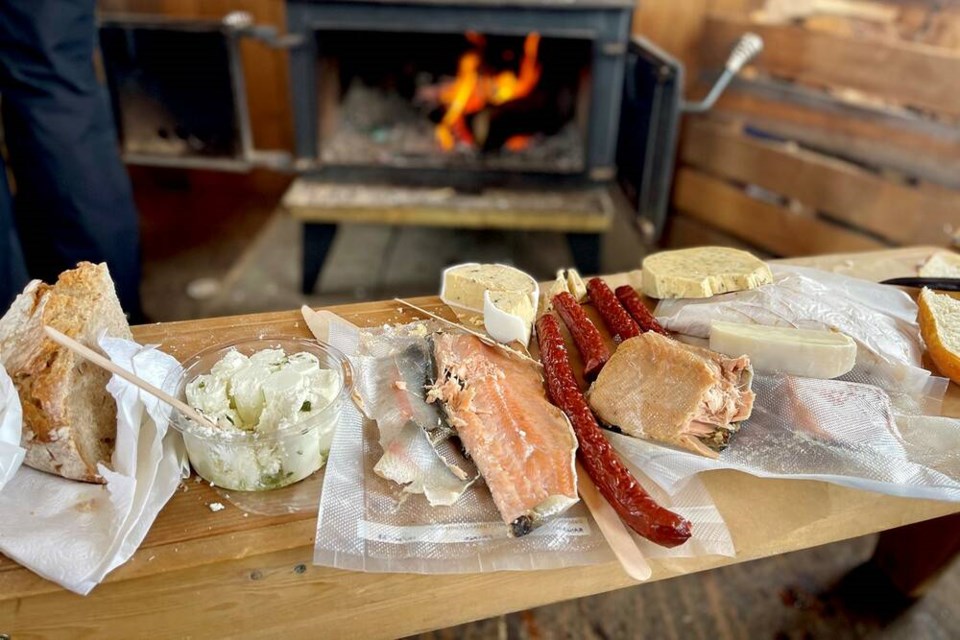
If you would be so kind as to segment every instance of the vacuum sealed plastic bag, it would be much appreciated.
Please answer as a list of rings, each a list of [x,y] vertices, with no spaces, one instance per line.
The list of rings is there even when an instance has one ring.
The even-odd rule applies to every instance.
[[[482,479],[465,483],[460,496],[446,505],[427,493],[424,479],[444,473],[457,480],[451,464],[430,445],[430,429],[420,426],[435,427],[430,411],[404,406],[422,400],[422,391],[414,388],[423,372],[423,349],[428,346],[429,325],[381,328],[361,332],[344,323],[331,327],[330,342],[352,357],[356,369],[360,405],[368,417],[354,406],[347,407],[336,433],[326,471],[318,518],[314,563],[343,569],[388,572],[451,573],[558,568],[613,560],[613,555],[582,501],[524,537],[511,538]],[[641,548],[651,556],[734,555],[730,534],[706,489],[696,480],[671,496],[649,483],[641,473],[640,478],[663,505],[692,520],[693,536],[686,544],[669,550],[641,540]],[[392,470],[384,468],[384,460],[405,463],[414,478],[402,484]]]
[[[917,408],[912,395],[892,396],[879,387],[841,380],[824,380],[777,375],[756,375],[752,386],[757,396],[752,414],[716,460],[622,436],[613,438],[633,463],[644,469],[653,480],[671,493],[679,491],[700,471],[728,468],[763,477],[820,480],[850,487],[906,497],[960,501],[960,420],[901,412]]]
[[[840,331],[855,340],[859,349],[855,369],[833,381],[758,372],[752,385],[757,397],[752,414],[716,461],[635,440],[629,456],[657,482],[675,492],[697,472],[728,467],[762,477],[813,479],[900,496],[960,501],[960,420],[929,416],[938,413],[949,381],[933,376],[920,365],[923,347],[916,321],[917,307],[911,298],[899,289],[816,269],[771,264],[775,283],[755,289],[720,295],[704,300],[663,300],[657,308],[657,318],[682,339],[709,337],[711,321],[719,321]]]
[[[774,283],[754,289],[719,295],[706,299],[674,299],[661,301],[656,310],[657,319],[670,331],[703,339],[709,336],[711,322],[718,321],[811,329],[830,329],[850,336],[858,345],[857,368],[861,376],[869,376],[871,383],[891,391],[930,396],[930,373],[921,367],[922,344],[917,323],[917,306],[909,296],[899,289],[851,277],[810,268],[772,264]]]

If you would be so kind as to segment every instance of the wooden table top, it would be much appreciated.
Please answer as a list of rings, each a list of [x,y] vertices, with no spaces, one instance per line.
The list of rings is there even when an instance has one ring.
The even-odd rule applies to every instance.
[[[70,593],[0,556],[0,632],[16,637],[61,635],[99,637],[216,637],[241,634],[245,637],[396,637],[634,585],[616,563],[547,571],[434,576],[348,572],[311,565],[316,512],[276,516],[246,515],[233,505],[215,514],[207,506],[222,499],[210,486],[188,480],[163,509],[139,551],[86,598]],[[959,504],[897,498],[811,481],[766,480],[731,471],[713,471],[702,476],[732,532],[737,558],[712,557],[652,561],[653,581],[868,534],[960,511]],[[181,360],[209,345],[266,334],[309,335],[297,311],[291,311],[134,327],[134,334],[141,343],[154,343]],[[936,249],[911,248],[861,254],[830,256],[790,261],[874,279],[914,274],[917,265]],[[408,321],[416,316],[387,301],[338,306],[330,309],[359,326]],[[943,414],[960,417],[960,389],[951,383]],[[437,312],[448,313],[437,298],[421,298],[418,303]],[[611,281],[632,281],[636,273],[609,277]]]

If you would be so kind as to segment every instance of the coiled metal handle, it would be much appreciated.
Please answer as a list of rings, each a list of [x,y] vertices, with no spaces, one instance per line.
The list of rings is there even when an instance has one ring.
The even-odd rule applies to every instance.
[[[725,65],[725,68],[735,74],[740,71],[743,67],[763,50],[763,41],[761,37],[756,34],[748,32],[741,37],[731,52]]]
[[[751,60],[763,50],[763,39],[756,34],[748,32],[741,36],[731,52],[725,64],[724,70],[705,98],[698,102],[683,101],[681,107],[683,113],[702,113],[708,111],[715,103],[723,91],[738,72]]]

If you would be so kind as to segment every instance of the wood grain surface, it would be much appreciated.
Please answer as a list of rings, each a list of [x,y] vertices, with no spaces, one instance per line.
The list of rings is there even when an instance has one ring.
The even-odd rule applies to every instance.
[[[960,192],[931,185],[913,185],[887,178],[840,159],[803,149],[792,143],[768,141],[746,135],[737,126],[725,126],[713,119],[696,119],[689,122],[681,152],[682,161],[714,175],[743,184],[753,184],[797,200],[838,220],[881,236],[899,245],[933,244],[946,246],[951,239],[947,229],[960,218]]]
[[[434,576],[348,572],[311,566],[316,512],[271,516],[245,515],[232,505],[217,513],[210,512],[209,503],[223,500],[211,487],[190,479],[162,511],[139,551],[86,598],[71,593],[0,557],[0,631],[15,638],[48,637],[271,637],[390,638],[633,585],[615,563],[553,571]],[[732,532],[737,558],[714,557],[652,562],[655,580],[824,544],[957,512],[956,504],[895,498],[809,481],[763,480],[736,472],[718,471],[702,476]],[[243,338],[274,334],[308,336],[307,329],[295,311],[135,327],[137,340],[156,344],[181,360],[208,346]],[[813,258],[797,262],[878,278],[910,274],[934,248],[914,248],[871,253]],[[330,308],[360,327],[411,320],[417,315],[386,301]],[[960,417],[960,390],[951,384],[944,413]],[[434,312],[450,313],[435,297],[415,301]],[[635,282],[635,272],[608,278],[613,283]]]
[[[764,52],[750,64],[767,73],[792,79],[811,86],[846,87],[877,96],[898,104],[924,108],[947,114],[960,114],[960,54],[950,49],[902,41],[868,37],[852,37],[786,24],[767,24],[733,15],[710,15],[706,20],[701,54],[704,60],[719,61],[724,60],[733,44],[744,32],[751,31],[761,36],[765,42]]]
[[[683,167],[678,170],[674,186],[673,206],[687,216],[720,230],[764,251],[781,256],[807,256],[830,252],[878,249],[887,245],[883,242],[832,222],[811,211],[793,211],[782,205],[752,196],[738,186],[691,167]]]

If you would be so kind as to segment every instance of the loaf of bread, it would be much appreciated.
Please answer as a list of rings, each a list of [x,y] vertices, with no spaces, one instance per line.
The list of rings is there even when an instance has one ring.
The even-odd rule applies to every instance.
[[[46,338],[42,327],[50,326],[95,349],[96,339],[104,331],[112,336],[133,339],[116,295],[114,284],[105,264],[80,263],[77,268],[64,272],[53,286],[33,280],[16,299],[7,313],[0,320],[0,360],[16,386],[23,408],[23,427],[21,445],[27,452],[24,461],[28,466],[71,479],[92,482],[105,482],[97,470],[98,462],[109,465],[116,436],[116,403],[106,389],[110,374]]]

